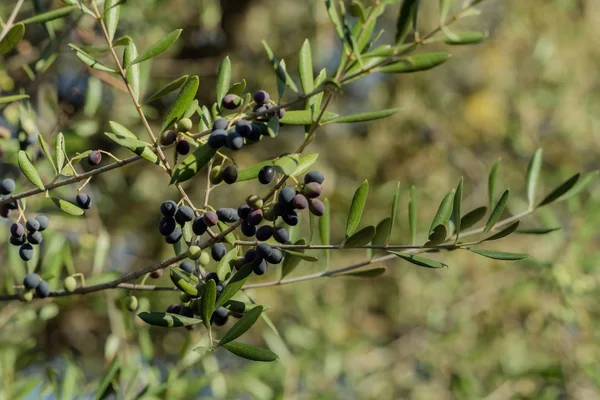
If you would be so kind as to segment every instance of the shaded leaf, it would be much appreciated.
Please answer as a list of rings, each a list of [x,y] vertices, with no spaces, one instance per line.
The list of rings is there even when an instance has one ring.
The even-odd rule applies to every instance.
[[[303,44],[300,50],[298,64],[298,69],[303,90],[305,94],[311,93],[314,87],[314,83],[312,61],[310,42],[307,38],[303,43]]]
[[[518,227],[520,222],[516,221],[507,227],[489,237],[484,239],[484,241],[491,241],[500,239],[505,237],[515,232],[516,231]]]
[[[543,155],[541,147],[534,154],[530,160],[528,166],[526,176],[526,189],[528,201],[529,209],[533,209],[535,202],[536,193],[538,185],[539,178],[542,162],[542,157]]]
[[[419,54],[407,57],[403,59],[384,66],[375,68],[374,71],[389,73],[409,73],[422,71],[431,69],[444,63],[450,56],[450,54],[443,52],[438,52],[432,53]]]
[[[227,350],[236,355],[243,358],[255,361],[268,362],[274,361],[278,359],[277,355],[270,350],[238,342],[230,342],[222,346]]]
[[[225,236],[225,241],[231,245],[234,245],[236,240],[235,236],[232,231]],[[224,222],[220,221],[219,220],[218,225],[220,232],[224,232],[229,229],[229,225],[228,227]]]
[[[246,82],[243,78],[241,82],[234,83],[231,87],[227,92],[227,94],[235,94],[239,96],[242,96],[246,88]]]
[[[202,144],[194,152],[194,153],[188,156],[181,162],[177,166],[174,170],[170,184],[180,183],[188,180],[193,177],[208,164],[216,152],[216,151],[206,144]]]
[[[236,274],[234,275],[223,289],[216,302],[215,308],[222,306],[229,300],[241,289],[252,272],[252,264],[245,264],[242,268],[238,270]]]
[[[78,8],[77,6],[67,6],[32,16],[32,17],[20,21],[21,24],[42,23],[54,20],[66,16],[74,10]]]
[[[447,265],[443,263],[423,257],[414,255],[397,252],[390,252],[405,260],[418,266],[430,268],[440,268],[447,267]]]
[[[78,59],[91,68],[101,71],[105,72],[116,73],[115,70],[101,63],[94,58],[86,52],[81,49],[73,44],[68,44],[68,46],[74,50]]]
[[[110,41],[112,42],[114,38],[117,29],[119,18],[120,10],[120,6],[121,0],[105,0],[104,9],[104,20]]]
[[[410,197],[408,209],[409,221],[409,227],[411,240],[411,244],[415,244],[416,242],[417,226],[416,228],[417,220],[417,206],[416,189],[413,184],[410,191]]]
[[[296,171],[299,165],[299,155],[295,153],[293,154],[289,154],[279,158],[274,161],[273,165],[277,171],[284,175],[289,176]]]
[[[489,232],[499,220],[505,208],[509,195],[510,191],[507,189],[502,195],[496,204],[492,211],[484,229],[483,234],[485,234]]]
[[[303,259],[298,256],[294,254],[300,253],[304,253],[305,249],[297,249],[297,251],[293,253],[284,253],[284,257],[282,265],[282,280],[286,276],[290,274],[298,265]],[[293,244],[297,245],[306,245],[306,239],[300,239]]]
[[[236,339],[242,335],[252,327],[256,322],[260,316],[263,311],[263,306],[256,306],[249,311],[239,320],[235,324],[220,340],[218,345],[222,346]]]
[[[339,38],[343,40],[344,38],[343,30],[338,12],[332,0],[325,0],[325,4],[329,18],[332,23]]]
[[[384,118],[388,117],[396,113],[400,109],[397,108],[393,109],[388,109],[376,111],[362,113],[345,116],[339,117],[334,119],[329,122],[333,123],[353,123],[357,122],[370,121]]]
[[[191,318],[180,315],[162,312],[139,312],[138,317],[148,324],[150,325],[171,328],[178,327],[195,325],[202,322],[201,320],[195,318]],[[208,282],[214,282],[213,280]]]
[[[231,261],[236,259],[238,253],[238,249],[239,248],[235,247],[226,253],[226,254],[219,262],[216,269],[216,272],[220,281],[225,281],[229,276],[232,270],[231,267]]]
[[[37,171],[31,162],[26,152],[21,149],[18,154],[18,164],[21,170],[28,180],[33,184],[40,190],[45,190],[44,185]]]
[[[472,31],[464,31],[460,32],[446,32],[446,35],[444,39],[444,42],[449,45],[467,45],[480,43],[488,37],[488,34],[484,32]]]
[[[453,216],[454,216],[453,220],[455,225],[456,237],[455,242],[458,241],[461,228],[462,199],[463,193],[464,178],[462,176],[455,191],[453,205]]]
[[[374,226],[367,226],[352,235],[345,240],[343,246],[344,248],[359,247],[363,246],[369,243],[373,238],[375,236],[376,230]]]
[[[267,123],[267,131],[269,136],[273,138],[277,136],[279,132],[280,123],[279,122],[279,117],[276,115],[272,115],[269,119]]]
[[[520,260],[529,257],[527,254],[513,253],[504,252],[489,250],[470,248],[467,249],[471,251],[488,258],[499,260],[505,260],[509,261]]]
[[[58,174],[58,171],[54,162],[52,155],[49,150],[48,146],[46,142],[41,134],[37,134],[38,141],[47,159],[51,164],[55,172],[55,174]]]
[[[487,207],[482,206],[475,209],[469,212],[462,217],[460,222],[461,232],[473,226],[482,219],[483,219],[487,212]]]
[[[29,95],[21,94],[20,95],[16,95],[0,97],[0,105],[2,104],[6,104],[29,98]]]
[[[332,276],[343,276],[363,278],[373,278],[378,277],[385,273],[387,268],[383,267],[375,267],[377,268],[373,268],[356,271],[351,272]]]
[[[185,81],[177,97],[164,116],[160,131],[163,132],[173,123],[179,119],[187,109],[194,99],[196,95],[199,85],[199,78],[196,76],[192,76]]]
[[[490,173],[488,179],[488,195],[489,207],[490,211],[493,208],[495,200],[495,190],[497,185],[498,177],[499,170],[501,161],[502,160],[498,159],[491,168]]]
[[[309,171],[313,164],[317,161],[319,155],[318,153],[314,153],[302,157],[298,160],[298,164],[296,168],[289,176],[296,177],[305,173]]]
[[[285,69],[285,67],[281,61],[276,57],[271,49],[263,39],[262,43],[264,47],[268,57],[274,69],[279,80],[282,82],[295,93],[298,93],[298,89],[297,87]]]
[[[172,81],[165,86],[161,88],[154,93],[146,99],[147,104],[148,103],[160,98],[178,89],[185,84],[189,76],[188,75],[184,75]]]
[[[578,180],[575,185],[564,194],[555,201],[562,201],[572,197],[578,194],[588,187],[597,177],[600,171],[596,170],[588,173]]]
[[[563,229],[560,227],[555,227],[553,228],[530,228],[520,229],[516,230],[516,233],[525,234],[541,235],[549,233]]]
[[[120,369],[120,358],[118,354],[113,360],[103,375],[98,385],[94,399],[97,400],[103,399],[109,390],[110,385],[116,377]]]
[[[418,12],[419,4],[420,0],[403,0],[403,1],[396,23],[396,28],[395,41],[397,45],[404,42],[411,30],[416,30],[416,20]]]
[[[196,286],[198,282],[198,279],[193,275],[189,274],[177,267],[171,267],[169,272],[170,274],[170,278],[173,283],[178,289],[187,294],[194,297],[198,295],[198,290]],[[196,278],[197,279],[192,279],[192,277]]]
[[[440,24],[443,25],[449,13],[449,12],[452,8],[455,0],[440,0],[439,3],[440,20]]]
[[[453,209],[454,193],[454,189],[445,196],[441,202],[435,215],[429,230],[429,234],[431,235],[435,228],[441,225],[447,225],[448,222]]]
[[[219,66],[216,87],[217,103],[220,107],[223,97],[227,94],[230,84],[231,76],[231,62],[228,56],[221,61]]]
[[[384,219],[377,225],[374,236],[372,240],[372,244],[379,246],[384,246],[388,243],[392,228],[393,223],[393,219],[390,217]]]
[[[55,140],[55,149],[56,163],[57,169],[60,173],[62,171],[65,161],[65,153],[64,149],[65,149],[64,137],[62,133],[63,132],[59,132]]]
[[[539,203],[537,207],[540,207],[551,203],[555,201],[561,197],[569,192],[575,185],[579,179],[581,173],[577,173],[570,178],[564,182],[550,193]]]
[[[204,324],[207,330],[211,329],[210,328],[210,320],[213,313],[215,309],[216,297],[217,294],[215,281],[211,279],[205,282],[203,296],[202,294],[200,309],[201,310],[200,314],[202,318]]]
[[[295,251],[287,249],[282,249],[283,253],[288,256],[291,255],[300,259],[304,261],[311,262],[316,262],[318,261],[318,257],[309,255],[299,251]]]
[[[129,42],[124,51],[123,58],[123,63],[127,69],[126,73],[127,81],[131,87],[137,101],[139,99],[140,87],[140,66],[136,64],[131,64],[132,60],[134,60],[138,55],[137,48],[133,42]]]
[[[120,145],[127,148],[136,154],[149,161],[155,164],[159,163],[158,157],[152,150],[152,146],[148,143],[137,139],[135,135],[123,126],[113,121],[108,121],[114,133],[109,132],[105,132],[105,135]]]
[[[146,60],[154,57],[163,52],[173,45],[180,35],[183,29],[176,29],[168,34],[163,38],[158,41],[145,51],[138,57],[132,61],[131,65],[139,63]]]
[[[7,53],[17,46],[18,43],[22,40],[24,36],[25,30],[24,24],[19,23],[12,26],[11,28],[0,42],[0,56]],[[4,103],[11,102],[17,100],[5,100]],[[2,99],[5,99],[17,96],[9,96]]]
[[[448,228],[443,224],[439,224],[429,233],[428,242],[423,246],[428,247],[437,246],[445,241],[448,234]]]
[[[311,125],[313,122],[312,114],[311,110],[292,110],[290,111],[286,111],[283,118],[279,119],[280,123],[288,125]],[[322,123],[330,122],[339,116],[337,114],[326,111],[321,119]]]
[[[366,179],[359,187],[355,192],[352,201],[348,215],[347,219],[346,228],[345,232],[348,237],[352,235],[356,229],[357,229],[361,219],[368,195],[369,185]]]

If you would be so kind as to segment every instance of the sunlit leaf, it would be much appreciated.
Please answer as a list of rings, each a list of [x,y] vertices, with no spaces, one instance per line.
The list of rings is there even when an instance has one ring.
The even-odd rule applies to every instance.
[[[176,99],[166,112],[161,125],[160,131],[164,132],[170,125],[181,117],[195,97],[199,86],[199,78],[196,76],[192,76],[186,80],[185,84],[182,87]]]
[[[274,69],[279,80],[281,81],[295,93],[298,93],[298,89],[292,79],[287,72],[284,66],[280,60],[276,57],[271,49],[263,39],[262,43],[264,47],[268,57]]]
[[[20,21],[21,24],[42,23],[54,20],[65,16],[69,14],[74,10],[78,8],[77,6],[67,6],[32,16],[32,17]]]
[[[269,362],[274,361],[278,359],[277,355],[270,350],[238,342],[230,342],[222,346],[226,349],[232,353],[240,357],[254,361]]]
[[[314,83],[312,61],[310,42],[307,38],[303,44],[300,50],[298,64],[298,69],[303,90],[305,94],[311,93],[314,87]]]
[[[530,160],[528,166],[526,176],[526,189],[529,207],[530,211],[534,207],[536,194],[542,162],[542,157],[543,155],[541,147],[534,154]]]
[[[37,134],[38,141],[47,159],[51,164],[55,172],[55,174],[58,174],[58,171],[54,162],[52,155],[49,150],[48,145],[41,134]]]
[[[198,295],[198,290],[196,286],[198,282],[198,278],[176,267],[173,267],[169,269],[170,278],[173,283],[178,289],[187,294],[194,297]],[[193,277],[197,279],[193,279]]]
[[[277,171],[285,175],[290,176],[298,168],[299,164],[299,155],[295,153],[293,154],[289,154],[279,158],[274,161],[273,165]]]
[[[202,144],[194,152],[194,153],[188,156],[174,168],[172,178],[170,184],[180,183],[188,180],[192,178],[210,162],[216,151],[207,144]]]
[[[520,260],[529,257],[527,254],[513,253],[504,252],[489,250],[479,249],[473,248],[469,248],[470,251],[488,258],[499,260],[505,260],[509,261]]]
[[[225,237],[225,241],[231,245],[234,245],[236,240],[235,236],[233,232],[229,232]],[[221,233],[226,231],[229,230],[229,226],[227,226],[224,222],[220,221],[219,220],[218,225],[219,229]]]
[[[73,44],[69,44],[68,46],[75,50],[77,58],[85,64],[91,68],[101,71],[105,72],[116,73],[115,70],[103,64],[98,61],[93,57],[78,47]]]
[[[120,10],[120,6],[121,0],[105,0],[104,9],[104,20],[110,41],[112,42],[114,38],[118,25]]]
[[[337,10],[333,1],[331,0],[325,0],[325,5],[330,19],[332,23],[339,38],[343,40],[344,38],[343,30],[340,18]]]
[[[183,29],[176,29],[168,34],[150,47],[145,51],[138,57],[132,61],[131,65],[141,62],[154,57],[163,52],[173,45],[179,37]]]
[[[219,346],[223,346],[228,343],[236,339],[242,335],[252,327],[256,322],[260,316],[263,311],[263,306],[256,306],[249,311],[239,320],[235,324],[219,341]]]
[[[210,320],[213,313],[215,309],[216,298],[217,294],[215,280],[212,279],[205,282],[203,295],[202,295],[200,308],[201,312],[200,314],[206,329],[210,329]]]
[[[329,122],[333,123],[354,123],[359,122],[370,121],[385,118],[390,116],[396,113],[400,109],[394,108],[396,109],[389,109],[362,113],[339,117],[334,119]]]
[[[440,24],[443,25],[450,11],[454,5],[455,0],[439,0]]]
[[[227,93],[229,89],[231,78],[231,62],[228,56],[221,61],[219,66],[217,78],[216,88],[217,98],[217,104],[220,105],[222,100]]]
[[[323,215],[319,219],[319,231],[320,239],[321,243],[326,245],[330,244],[331,218],[329,201],[327,197],[325,200],[324,198],[325,211]],[[326,264],[329,264],[330,251],[329,249],[325,249]]]
[[[366,179],[359,187],[355,192],[352,201],[348,215],[347,220],[345,232],[346,236],[350,237],[355,231],[358,227],[362,216],[368,195],[369,185]]]
[[[195,318],[191,318],[180,315],[162,312],[139,312],[138,317],[148,324],[151,325],[170,328],[178,327],[195,325],[202,322],[201,320]]]
[[[0,56],[7,53],[17,46],[19,42],[23,39],[25,31],[24,23],[18,23],[13,25],[0,42]],[[4,98],[5,99],[5,103],[15,101],[17,100],[6,100],[7,98],[16,96],[9,96]]]
[[[488,37],[487,33],[483,32],[473,31],[464,31],[460,32],[446,32],[446,35],[444,39],[444,42],[449,45],[468,45],[480,43]]]
[[[401,258],[409,262],[418,266],[429,268],[440,268],[447,267],[447,265],[443,263],[433,260],[420,256],[408,254],[397,252],[390,252],[396,255]]]
[[[149,103],[166,95],[178,89],[185,84],[189,76],[188,75],[184,75],[172,81],[165,86],[161,88],[154,93],[146,99],[146,102]]]
[[[65,149],[64,137],[62,133],[63,132],[59,132],[55,140],[55,148],[56,164],[58,172],[62,171],[65,161],[64,149]]]
[[[454,195],[454,190],[452,190],[444,197],[440,204],[432,222],[429,231],[430,235],[438,225],[447,225],[451,215],[453,207]]]
[[[242,287],[245,283],[252,272],[252,264],[244,264],[230,280],[224,288],[219,296],[215,305],[215,308],[222,306],[234,296]]]
[[[312,114],[311,110],[294,110],[290,111],[286,111],[284,117],[280,119],[280,123],[288,125],[310,125],[313,123]],[[326,111],[321,118],[321,122],[324,123],[329,122],[333,120],[338,117],[338,114]]]
[[[25,95],[23,94],[21,95],[16,95],[0,97],[0,105],[2,104],[6,104],[29,98],[29,95]]]
[[[340,274],[335,276],[353,277],[362,278],[375,278],[380,276],[386,272],[386,267],[377,267],[375,268],[366,269]]]
[[[484,229],[483,234],[485,234],[489,232],[499,220],[505,208],[509,195],[510,191],[507,189],[502,195],[496,204],[492,211]]]
[[[302,157],[298,160],[298,164],[296,168],[290,175],[292,177],[296,177],[305,173],[309,171],[312,166],[317,160],[319,156],[318,152],[313,154],[310,154]]]
[[[226,254],[219,262],[216,269],[216,272],[220,281],[224,281],[228,278],[231,271],[231,261],[235,260],[237,256],[238,252],[238,247],[234,247],[229,251]]]
[[[31,162],[26,152],[21,149],[18,154],[18,164],[21,170],[27,179],[39,189],[44,191],[45,189],[44,185],[37,171]]]
[[[403,0],[398,17],[396,21],[396,27],[395,42],[399,44],[404,42],[411,30],[416,30],[416,20],[418,12],[419,4],[420,0]]]
[[[131,64],[132,60],[134,60],[138,55],[137,48],[133,42],[129,42],[129,44],[125,48],[123,56],[123,63],[127,68],[126,74],[127,80],[134,94],[136,99],[139,99],[140,87],[140,66],[136,64]]]

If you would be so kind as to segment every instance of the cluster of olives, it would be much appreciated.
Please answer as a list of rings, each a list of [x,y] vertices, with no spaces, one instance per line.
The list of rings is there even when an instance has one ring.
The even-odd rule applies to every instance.
[[[193,127],[193,123],[191,119],[187,118],[181,118],[178,122],[174,124],[173,128],[166,131],[162,133],[160,140],[160,144],[164,146],[169,146],[176,142],[176,152],[180,155],[186,155],[190,152],[191,148],[189,141],[185,138],[184,134],[190,132]]]
[[[38,298],[45,298],[49,296],[50,292],[50,287],[48,282],[42,279],[38,274],[34,273],[30,273],[25,276],[23,281],[23,285],[25,290],[21,293],[21,297],[23,301],[31,301],[33,297],[34,291]]]
[[[39,245],[43,239],[41,232],[48,228],[49,224],[49,218],[44,215],[39,215],[34,218],[27,220],[25,226],[18,222],[12,224],[10,228],[11,237],[10,239],[10,243],[15,246],[19,246],[19,254],[22,260],[27,261],[32,260],[34,253],[34,249],[32,245]]]
[[[169,244],[174,244],[180,241],[183,234],[182,230],[179,226],[183,227],[188,222],[194,218],[194,211],[191,207],[184,205],[180,207],[172,200],[167,200],[161,204],[160,211],[163,216],[159,223],[159,232],[165,237],[165,241]]]

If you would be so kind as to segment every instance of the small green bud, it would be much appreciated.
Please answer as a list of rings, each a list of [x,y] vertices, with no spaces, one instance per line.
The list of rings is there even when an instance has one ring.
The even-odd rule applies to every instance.
[[[188,132],[193,128],[193,124],[190,118],[182,118],[182,119],[178,121],[177,125],[179,133],[180,132]]]
[[[76,279],[72,276],[69,276],[65,278],[63,282],[63,287],[65,291],[70,293],[74,291],[76,289],[77,285]]]
[[[247,197],[246,201],[247,205],[253,208],[254,209],[258,209],[262,208],[263,204],[264,204],[262,198],[259,197],[261,196],[255,195],[251,195]]]
[[[136,297],[134,296],[128,296],[125,298],[125,302],[126,308],[130,311],[136,311],[138,307],[138,301]]]
[[[34,291],[32,290],[24,290],[19,293],[19,297],[21,301],[26,302],[31,302],[33,299],[34,295]]]
[[[208,265],[210,262],[210,260],[211,258],[209,253],[205,251],[202,251],[198,259],[200,265],[204,267]]]
[[[188,258],[190,258],[192,260],[197,260],[201,257],[202,251],[202,250],[199,246],[193,245],[189,247],[188,252]]]
[[[209,177],[210,181],[213,185],[217,185],[223,181],[223,172],[222,174],[223,168],[220,166],[214,166],[211,171]]]

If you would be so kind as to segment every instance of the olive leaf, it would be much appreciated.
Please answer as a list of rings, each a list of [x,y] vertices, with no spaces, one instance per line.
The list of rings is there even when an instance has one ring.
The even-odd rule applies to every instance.
[[[96,390],[96,394],[93,400],[102,400],[109,390],[110,385],[117,375],[121,367],[120,363],[120,359],[119,355],[116,355],[107,369],[99,383]],[[64,395],[64,391],[62,394]]]
[[[540,147],[534,154],[530,160],[528,166],[526,176],[526,189],[528,201],[529,209],[533,209],[535,202],[536,192],[537,190],[542,161],[543,152]]]
[[[388,109],[362,113],[344,116],[339,117],[335,118],[330,121],[325,121],[323,122],[336,123],[354,123],[359,122],[370,121],[385,118],[390,116],[394,114],[399,111],[398,107],[393,109]]]
[[[38,14],[23,20],[19,23],[24,24],[43,23],[51,21],[56,19],[61,18],[69,14],[74,10],[79,8],[76,6],[67,6],[53,10],[43,13]]]
[[[396,23],[396,29],[395,40],[396,44],[400,44],[404,42],[411,30],[416,31],[417,27],[416,21],[418,12],[419,4],[419,0],[403,0],[403,1]]]
[[[288,154],[277,159],[273,162],[273,165],[277,171],[284,175],[289,176],[296,171],[299,165],[299,155],[296,153],[292,154]]]
[[[236,323],[220,340],[218,345],[222,346],[236,339],[242,335],[252,327],[256,322],[260,316],[263,311],[263,306],[256,306],[249,311],[239,320]]]
[[[312,110],[292,110],[290,111],[286,111],[285,115],[279,121],[284,124],[289,125],[311,125],[313,122]],[[339,116],[337,114],[327,111],[322,114],[321,123],[326,123],[332,121]]]
[[[374,226],[367,226],[353,234],[344,241],[343,246],[344,248],[359,247],[363,246],[369,243],[373,238],[375,236],[376,230]]]
[[[489,237],[484,239],[484,241],[491,241],[500,239],[505,237],[513,233],[517,230],[518,227],[520,222],[516,221],[507,227],[503,229],[495,234]]]
[[[301,260],[309,262],[316,262],[318,261],[318,257],[309,255],[299,251],[295,251],[287,249],[282,249],[283,253],[288,256],[291,255],[300,259]]]
[[[104,20],[109,38],[110,41],[112,42],[117,29],[119,18],[120,10],[120,6],[121,0],[105,0],[104,9]]]
[[[419,54],[412,56],[406,57],[398,61],[388,64],[384,66],[375,68],[374,71],[389,73],[410,73],[423,71],[434,68],[444,63],[450,58],[450,54],[443,52],[438,52],[434,53]]]
[[[386,245],[389,239],[392,227],[393,221],[392,217],[387,217],[380,221],[375,230],[375,234],[372,240],[373,245],[382,246]]]
[[[64,137],[62,133],[63,132],[59,132],[55,140],[55,146],[56,166],[58,171],[61,172],[63,168],[65,161],[65,146]]]
[[[319,156],[318,152],[313,154],[310,154],[302,157],[298,160],[298,164],[296,168],[289,176],[292,177],[296,177],[305,173],[309,171],[312,166],[317,160]]]
[[[464,179],[462,176],[455,191],[453,205],[453,222],[454,220],[456,234],[455,243],[458,241],[461,227],[462,200],[463,192]]]
[[[190,179],[193,177],[208,164],[216,152],[216,151],[207,144],[202,144],[192,154],[188,156],[174,168],[172,177],[170,183],[171,184],[181,183]]]
[[[25,31],[24,23],[20,23],[13,25],[0,42],[0,56],[7,53],[17,46],[18,43],[23,39]],[[17,101],[9,99],[17,96],[8,96],[3,98],[5,102],[0,102],[2,104],[10,102]]]
[[[483,232],[484,235],[489,232],[499,220],[505,208],[510,192],[507,188],[503,194],[496,204],[489,217]]]
[[[420,256],[408,254],[397,252],[390,252],[393,254],[409,262],[418,266],[429,268],[440,268],[447,267],[447,265],[443,263],[433,260]]]
[[[296,252],[292,253],[284,253],[284,257],[282,265],[282,270],[281,277],[282,279],[286,276],[290,274],[299,264],[303,260],[296,254],[302,253],[306,250],[300,247]],[[293,244],[297,245],[306,245],[306,239],[300,239]]]
[[[173,45],[179,37],[183,29],[176,29],[168,34],[150,47],[139,56],[132,61],[130,65],[133,65],[154,57],[163,52]]]
[[[129,84],[137,101],[139,99],[140,87],[140,66],[136,64],[131,64],[132,60],[134,60],[138,55],[137,49],[134,43],[132,41],[127,44],[123,56],[123,63],[127,69],[126,73],[127,81]]]
[[[482,219],[483,219],[487,212],[487,207],[482,206],[475,209],[469,212],[462,217],[460,221],[460,230],[463,231],[473,226]]]
[[[222,100],[227,93],[230,85],[231,75],[231,62],[229,57],[227,55],[221,62],[219,66],[217,78],[216,88],[217,98],[217,104],[221,104]]]
[[[495,190],[497,185],[499,170],[501,161],[502,160],[498,159],[491,168],[490,173],[488,179],[488,193],[489,209],[491,210],[493,207],[495,199]]]
[[[235,236],[233,232],[229,232],[224,238],[226,242],[232,245],[234,245],[236,240]],[[221,233],[222,233],[228,230],[229,228],[224,222],[220,221],[218,221],[218,226]]]
[[[380,276],[386,272],[386,267],[377,267],[375,268],[365,269],[346,273],[333,275],[334,277],[341,276],[348,277],[369,278],[374,278]]]
[[[68,46],[74,50],[78,59],[91,68],[101,71],[105,72],[116,73],[115,70],[101,63],[94,58],[86,52],[80,48],[73,44],[68,44]]]
[[[43,183],[37,171],[33,165],[26,152],[21,149],[18,154],[18,164],[21,170],[28,180],[33,184],[39,189],[43,191],[45,188]]]
[[[178,327],[195,325],[203,321],[195,318],[191,318],[180,315],[162,312],[139,312],[138,317],[148,324],[151,325],[170,328]]]
[[[416,244],[417,224],[417,204],[416,189],[413,184],[410,191],[410,198],[408,208],[409,229],[411,240],[411,244]]]
[[[196,286],[198,282],[197,277],[186,272],[176,267],[171,267],[169,273],[170,271],[170,278],[173,283],[178,289],[187,294],[194,297],[198,295],[198,290]]]
[[[276,354],[269,350],[251,345],[233,341],[233,342],[226,343],[223,347],[232,353],[240,357],[254,361],[269,362],[277,360],[278,358]]]
[[[311,50],[310,43],[307,38],[303,43],[299,53],[298,65],[298,69],[303,90],[305,94],[307,94],[313,91],[313,85],[314,83],[313,72]]]
[[[152,150],[152,146],[148,143],[140,140],[131,132],[123,126],[113,121],[109,121],[109,124],[114,132],[105,132],[105,135],[120,145],[127,148],[141,157],[153,163],[158,164],[159,162],[157,155]]]
[[[345,232],[347,237],[350,237],[355,231],[358,227],[362,216],[368,195],[369,185],[366,179],[359,187],[355,192],[352,201],[348,215],[347,219],[346,228]]]
[[[231,261],[236,259],[238,253],[238,249],[239,248],[235,247],[226,253],[226,254],[219,262],[216,269],[216,272],[220,281],[225,281],[228,277],[231,272]]]
[[[452,190],[444,197],[440,204],[432,222],[429,230],[429,234],[433,233],[435,228],[436,228],[440,225],[447,225],[451,215],[453,208],[454,194],[455,190]]]
[[[484,32],[474,31],[450,32],[446,30],[446,35],[444,39],[445,44],[452,45],[468,45],[480,43],[488,37],[488,34]]]
[[[488,258],[499,260],[511,261],[520,260],[529,257],[527,254],[515,253],[504,252],[489,250],[480,249],[472,248],[468,248],[470,251]]]
[[[158,90],[146,99],[146,102],[149,103],[162,97],[178,89],[185,84],[189,76],[188,75],[184,75],[170,82],[166,85]]]
[[[210,320],[213,313],[215,309],[215,305],[217,293],[215,280],[207,280],[204,286],[204,291],[201,299],[201,303],[200,307],[202,320],[207,330],[210,329]]]
[[[37,134],[38,141],[39,143],[48,161],[49,161],[55,172],[55,174],[59,174],[55,164],[52,156],[49,150],[48,145],[41,134]]]
[[[29,98],[29,95],[23,95],[25,94],[21,95],[16,95],[0,97],[0,105],[5,104],[6,104]]]
[[[325,3],[328,15],[332,23],[339,38],[343,40],[344,38],[343,30],[340,18],[337,10],[332,0],[325,0]]]
[[[252,264],[245,264],[242,268],[238,270],[236,274],[234,275],[223,289],[216,302],[215,308],[222,306],[228,301],[240,290],[247,280],[252,272]]]
[[[163,132],[174,122],[178,120],[184,113],[195,98],[199,85],[199,80],[198,76],[192,76],[186,80],[179,92],[175,100],[166,112],[161,125],[160,131]]]
[[[272,50],[267,43],[263,39],[262,43],[265,50],[268,58],[272,65],[274,69],[278,79],[282,82],[295,93],[298,93],[298,89],[286,70],[283,62],[278,59],[274,54]]]
[[[561,198],[565,199],[571,196],[567,193],[573,188],[574,188],[580,176],[580,173],[577,173],[557,187],[550,193],[539,203],[537,207],[540,207],[551,203]]]

